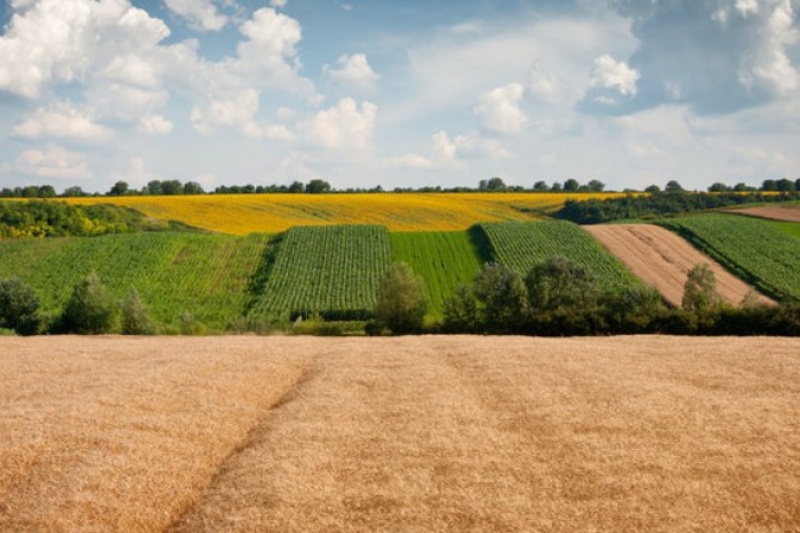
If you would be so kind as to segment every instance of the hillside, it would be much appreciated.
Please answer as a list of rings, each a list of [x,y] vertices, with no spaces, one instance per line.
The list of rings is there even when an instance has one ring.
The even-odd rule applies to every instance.
[[[385,225],[390,231],[450,231],[465,230],[477,223],[487,221],[528,220],[537,219],[542,213],[556,211],[569,199],[610,198],[624,196],[620,193],[482,193],[446,193],[276,194],[175,196],[153,196],[74,198],[66,200],[74,204],[111,204],[131,207],[154,219],[178,221],[191,226],[211,231],[234,234],[263,233],[278,233],[295,226],[357,224]]]

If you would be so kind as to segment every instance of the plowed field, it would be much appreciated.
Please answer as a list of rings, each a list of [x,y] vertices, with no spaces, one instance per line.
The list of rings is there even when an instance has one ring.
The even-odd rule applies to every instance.
[[[730,212],[763,218],[793,222],[800,222],[800,205],[788,205],[784,206],[769,206],[755,207],[733,210]]]
[[[580,339],[499,338],[457,336],[356,339],[226,337],[206,338],[0,338],[0,532],[44,532],[433,531],[524,531],[759,532],[796,531],[800,520],[800,339],[760,338],[619,337]]]
[[[678,235],[658,226],[642,224],[602,225],[584,226],[593,235],[628,267],[635,274],[645,282],[656,287],[670,305],[680,307],[688,272],[697,264],[708,263],[716,277],[717,291],[724,301],[734,305],[739,303],[752,291],[751,287],[728,272],[712,259],[698,251]],[[760,294],[758,300],[766,303],[772,301]]]

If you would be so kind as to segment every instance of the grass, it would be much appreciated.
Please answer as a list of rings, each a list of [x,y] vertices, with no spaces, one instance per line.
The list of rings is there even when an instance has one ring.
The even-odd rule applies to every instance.
[[[240,237],[191,233],[147,232],[87,238],[17,240],[0,242],[0,271],[3,277],[18,276],[32,285],[39,296],[44,311],[57,315],[69,297],[75,284],[93,270],[118,298],[124,297],[131,288],[135,287],[157,321],[169,328],[178,328],[182,314],[189,311],[195,320],[203,323],[213,331],[220,331],[243,313],[250,299],[247,287],[258,268],[267,242],[267,236]]]
[[[800,517],[800,452],[796,441],[800,396],[800,340],[780,338],[680,338],[663,336],[580,339],[454,337],[355,339],[223,337],[204,339],[0,338],[0,530],[19,532],[103,532],[376,531],[520,531],[563,532],[596,531],[729,533],[795,531]]]
[[[103,197],[71,198],[66,201],[75,204],[90,204],[105,203],[131,207],[155,219],[178,221],[191,226],[217,232],[243,235],[255,232],[278,233],[295,226],[353,224],[385,225],[390,231],[463,231],[480,221],[530,220],[539,218],[543,213],[555,211],[568,199],[606,198],[624,196],[620,193],[390,193],[343,194],[273,194],[174,196]]]
[[[445,300],[455,293],[456,288],[462,283],[469,285],[481,268],[482,262],[467,232],[397,232],[391,234],[393,261],[403,261],[409,264],[417,274],[424,279],[429,299],[429,314],[435,318],[441,318]]]
[[[769,225],[781,231],[799,239],[800,239],[800,223],[794,222],[768,221]]]

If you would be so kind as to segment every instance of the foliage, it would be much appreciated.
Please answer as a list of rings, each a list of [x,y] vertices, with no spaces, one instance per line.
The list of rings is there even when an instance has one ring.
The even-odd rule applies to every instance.
[[[470,283],[481,267],[482,262],[469,234],[465,232],[398,232],[391,234],[392,255],[393,261],[402,261],[408,263],[416,273],[424,279],[427,293],[430,299],[429,306],[429,314],[435,318],[442,318],[445,299],[455,291],[460,284]]]
[[[329,227],[299,227],[289,230],[277,245],[274,257],[262,267],[270,269],[250,306],[249,315],[288,320],[317,313],[325,320],[363,320],[369,317],[377,299],[378,283],[388,267],[391,254],[389,232],[382,226],[333,226]]]
[[[489,243],[492,260],[508,266],[522,274],[528,273],[533,267],[554,256],[563,256],[584,267],[592,268],[595,274],[598,287],[604,291],[620,291],[640,283],[619,260],[614,257],[597,241],[577,225],[563,221],[522,223],[515,222],[503,223],[485,223],[478,226],[486,235]]]
[[[539,312],[554,311],[560,309],[572,310],[590,308],[596,306],[599,298],[599,292],[596,280],[591,270],[587,267],[563,256],[553,256],[532,268],[525,279],[530,304],[531,308]]]
[[[474,279],[473,292],[478,302],[479,317],[485,326],[487,331],[493,333],[506,333],[516,331],[524,321],[528,308],[528,295],[526,287],[519,273],[507,266],[496,263],[487,263]]]
[[[573,199],[567,200],[562,208],[554,214],[558,218],[581,224],[594,224],[627,219],[649,219],[752,203],[780,202],[800,198],[797,193],[775,194],[763,194],[759,192],[741,192],[695,193],[677,191],[673,188],[672,192],[655,192],[645,195],[631,195],[601,199],[592,198],[579,201]]]
[[[0,280],[0,328],[13,330],[22,335],[33,335],[38,332],[41,322],[41,318],[39,314],[39,300],[33,288],[28,284],[16,277]]]
[[[395,334],[405,334],[422,332],[424,317],[427,310],[428,301],[423,280],[417,276],[409,265],[401,262],[391,264],[378,286],[376,304],[374,310],[375,317],[379,323],[384,324]]]
[[[445,300],[443,312],[443,331],[450,333],[469,333],[478,331],[478,325],[481,321],[476,299],[469,285],[464,284],[460,284],[453,295]]]
[[[688,273],[684,289],[684,293],[681,304],[682,309],[699,314],[708,312],[712,310],[720,304],[721,300],[716,291],[716,279],[714,273],[710,268],[708,264],[706,263],[694,266]]]
[[[89,334],[100,334],[112,332],[115,328],[118,310],[117,301],[112,294],[102,282],[96,273],[92,272],[76,285],[61,317],[61,330],[68,333]]]
[[[734,273],[765,293],[780,300],[800,299],[800,247],[796,238],[786,233],[768,221],[748,217],[732,215],[703,215],[699,216],[672,219],[660,222],[662,225],[678,233]]]
[[[90,271],[95,271],[118,299],[123,299],[132,286],[136,287],[142,299],[148,303],[150,316],[163,330],[180,331],[180,314],[188,309],[212,331],[221,331],[241,317],[251,298],[248,287],[260,266],[269,237],[262,235],[239,237],[193,233],[146,232],[86,238],[18,240],[0,242],[0,271],[9,276],[17,276],[33,286],[39,296],[43,313],[59,314],[70,296],[70,289]]]
[[[153,335],[157,333],[157,326],[150,316],[149,312],[135,288],[133,288],[123,301],[121,308],[121,333],[127,335]]]

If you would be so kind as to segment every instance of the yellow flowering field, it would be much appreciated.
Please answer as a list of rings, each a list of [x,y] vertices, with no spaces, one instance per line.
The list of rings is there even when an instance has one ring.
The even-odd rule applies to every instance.
[[[433,231],[464,230],[477,222],[537,219],[543,213],[558,209],[568,199],[604,198],[622,196],[622,193],[385,193],[338,194],[257,194],[235,195],[160,196],[104,197],[70,198],[69,203],[80,204],[109,203],[131,207],[153,218],[179,221],[198,228],[231,234],[268,233],[281,232],[293,226],[352,224],[374,224],[387,226],[390,231]]]

